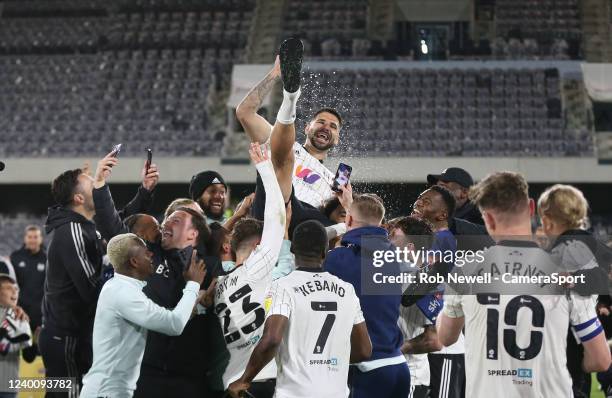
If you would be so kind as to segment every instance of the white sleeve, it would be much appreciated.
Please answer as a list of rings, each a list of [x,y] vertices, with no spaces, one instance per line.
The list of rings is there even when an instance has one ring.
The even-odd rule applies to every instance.
[[[258,247],[245,262],[244,266],[250,274],[256,276],[262,272],[269,274],[276,264],[280,251],[284,236],[286,224],[286,216],[284,200],[271,161],[268,160],[263,162],[258,163],[256,167],[260,175],[265,189],[266,195],[264,215],[264,223],[261,242]],[[263,257],[265,261],[248,261],[260,259],[250,259],[256,255]]]
[[[450,318],[457,318],[464,317],[464,314],[461,301],[462,296],[458,294],[453,294],[451,295],[444,295],[444,302],[443,313]]]
[[[365,321],[358,296],[356,294],[353,287],[351,285],[352,291],[352,297],[354,301],[354,306],[355,316],[353,320],[353,325],[356,325],[361,323]]]
[[[282,315],[289,319],[294,308],[293,298],[285,288],[278,283],[274,283],[270,289],[265,301],[265,307],[267,312],[266,317],[273,315]]]
[[[144,328],[169,335],[180,335],[190,318],[194,305],[196,302],[199,289],[199,284],[189,280],[183,290],[183,295],[181,299],[172,311],[157,305],[145,295],[142,291],[136,290],[130,290],[125,292],[125,294],[117,298],[117,310],[122,317],[127,320]]]
[[[570,321],[575,335],[577,335],[581,342],[586,342],[603,332],[603,329],[598,319],[593,302],[590,296],[582,296],[571,293],[569,304],[570,314]]]

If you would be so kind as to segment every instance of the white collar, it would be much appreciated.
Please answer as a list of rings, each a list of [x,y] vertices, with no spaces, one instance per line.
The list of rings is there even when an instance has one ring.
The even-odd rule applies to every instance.
[[[122,274],[116,273],[114,273],[114,278],[118,278],[118,280],[120,280],[132,285],[140,289],[141,289],[146,286],[147,282],[136,279]]]

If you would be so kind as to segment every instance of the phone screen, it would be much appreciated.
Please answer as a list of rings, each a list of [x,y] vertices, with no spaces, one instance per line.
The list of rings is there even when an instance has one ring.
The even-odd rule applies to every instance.
[[[352,167],[343,163],[340,163],[337,170],[333,183],[332,188],[333,191],[340,192],[339,186],[346,186],[349,182],[352,170]]]
[[[114,146],[111,152],[113,157],[118,157],[119,153],[120,153],[122,144],[118,144]]]

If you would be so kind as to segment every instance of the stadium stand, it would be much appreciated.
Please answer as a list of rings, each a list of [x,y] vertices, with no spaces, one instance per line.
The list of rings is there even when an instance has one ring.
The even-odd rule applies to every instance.
[[[23,53],[64,53],[73,51],[80,52],[90,52],[94,50],[102,33],[106,30],[106,21],[100,18],[13,18],[11,19],[4,19],[0,25],[0,51],[8,54]]]
[[[580,13],[578,0],[497,0],[495,9],[496,29],[498,37],[497,56],[504,56],[511,59],[522,59],[540,56],[557,59],[569,58],[577,58],[579,54],[579,48],[582,37]]]
[[[202,57],[195,57],[195,62],[190,62],[187,52],[157,51],[152,50],[145,52],[127,52],[107,53],[101,56],[13,56],[0,58],[4,75],[9,77],[0,84],[5,94],[0,102],[0,107],[3,111],[0,120],[4,134],[3,154],[17,153],[33,156],[55,156],[98,152],[101,137],[114,142],[123,142],[127,152],[141,150],[142,145],[129,145],[163,140],[166,145],[159,146],[159,154],[210,153],[216,149],[211,144],[199,150],[198,142],[206,137],[207,115],[201,108],[209,93],[213,66],[204,62]],[[32,133],[38,138],[32,140]]]
[[[110,46],[114,48],[130,48],[134,49],[153,48],[194,48],[241,49],[245,47],[251,18],[250,13],[228,12],[203,12],[171,13],[167,12],[151,13],[139,13],[121,14],[113,18],[112,27],[109,36]]]
[[[0,156],[61,156],[101,153],[100,139],[123,143],[126,154],[140,153],[144,144],[156,142],[160,156],[195,156],[244,153],[241,148],[233,149],[236,139],[226,139],[226,116],[223,105],[229,90],[232,64],[246,62],[246,47],[258,14],[255,0],[101,1],[46,0],[2,2],[0,37],[0,72],[4,78],[0,82],[4,95],[0,100]],[[592,156],[592,142],[579,89],[566,101],[562,89],[566,84],[554,71],[523,69],[491,71],[487,69],[405,70],[401,64],[386,71],[341,70],[334,76],[321,72],[326,79],[305,91],[300,106],[304,115],[316,105],[311,99],[335,86],[341,90],[334,93],[335,103],[343,96],[350,122],[345,131],[346,137],[373,136],[377,139],[362,139],[363,151],[376,157],[385,154],[420,156]],[[368,19],[372,9],[366,0],[343,2],[289,0],[285,2],[281,37],[296,33],[305,38],[310,60],[381,59],[383,42],[368,39]],[[544,50],[549,58],[566,59],[574,42],[580,40],[580,16],[576,0],[548,1],[538,8],[532,0],[511,1],[499,0],[495,5],[498,40],[492,43],[493,57],[512,59],[539,57]],[[400,111],[390,112],[387,105],[393,105]],[[517,30],[517,21],[529,21]]]
[[[342,141],[351,143],[350,147],[341,147],[338,152],[345,155],[356,150],[355,146],[373,156],[591,156],[593,150],[591,134],[584,128],[566,128],[562,110],[559,71],[555,69],[501,68],[469,68],[411,69],[398,67],[383,69],[362,69],[334,71],[312,69],[304,77],[307,82],[298,108],[304,116],[324,105],[333,106],[342,110],[348,123],[342,133]]]
[[[297,35],[306,39],[306,54],[315,57],[322,57],[326,59],[339,59],[354,56],[361,57],[365,56],[369,47],[366,28],[369,5],[367,0],[354,0],[332,1],[319,0],[315,1],[303,0],[288,0],[286,4],[286,12],[283,19],[283,37]]]
[[[221,146],[223,135],[211,120],[212,98],[228,88],[232,63],[241,61],[253,12],[254,0],[224,2],[212,1],[161,2],[147,1],[130,2],[118,1],[106,4],[99,2],[9,2],[4,3],[0,28],[0,69],[3,78],[0,82],[4,95],[0,102],[0,129],[4,132],[0,152],[1,156],[64,156],[101,152],[100,139],[122,142],[128,155],[142,150],[143,144],[161,141],[156,152],[160,155],[207,155],[217,152]],[[78,15],[96,13],[95,17],[37,17],[58,10],[70,10]]]

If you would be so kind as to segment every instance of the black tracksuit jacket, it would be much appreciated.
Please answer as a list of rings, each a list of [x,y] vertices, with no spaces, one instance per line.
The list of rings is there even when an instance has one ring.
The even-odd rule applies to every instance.
[[[46,233],[53,233],[48,252],[48,263],[44,287],[44,295],[42,309],[44,327],[52,328],[58,335],[73,336],[88,336],[91,340],[91,335],[100,285],[100,278],[104,249],[101,238],[94,223],[76,212],[62,207],[56,206],[49,209],[46,225]]]
[[[19,299],[19,304],[29,316],[30,320],[30,325],[33,331],[42,324],[42,313],[41,309],[44,290],[44,284],[46,272],[47,253],[44,247],[34,254],[24,246],[11,254],[10,258],[13,265],[20,290]]]

